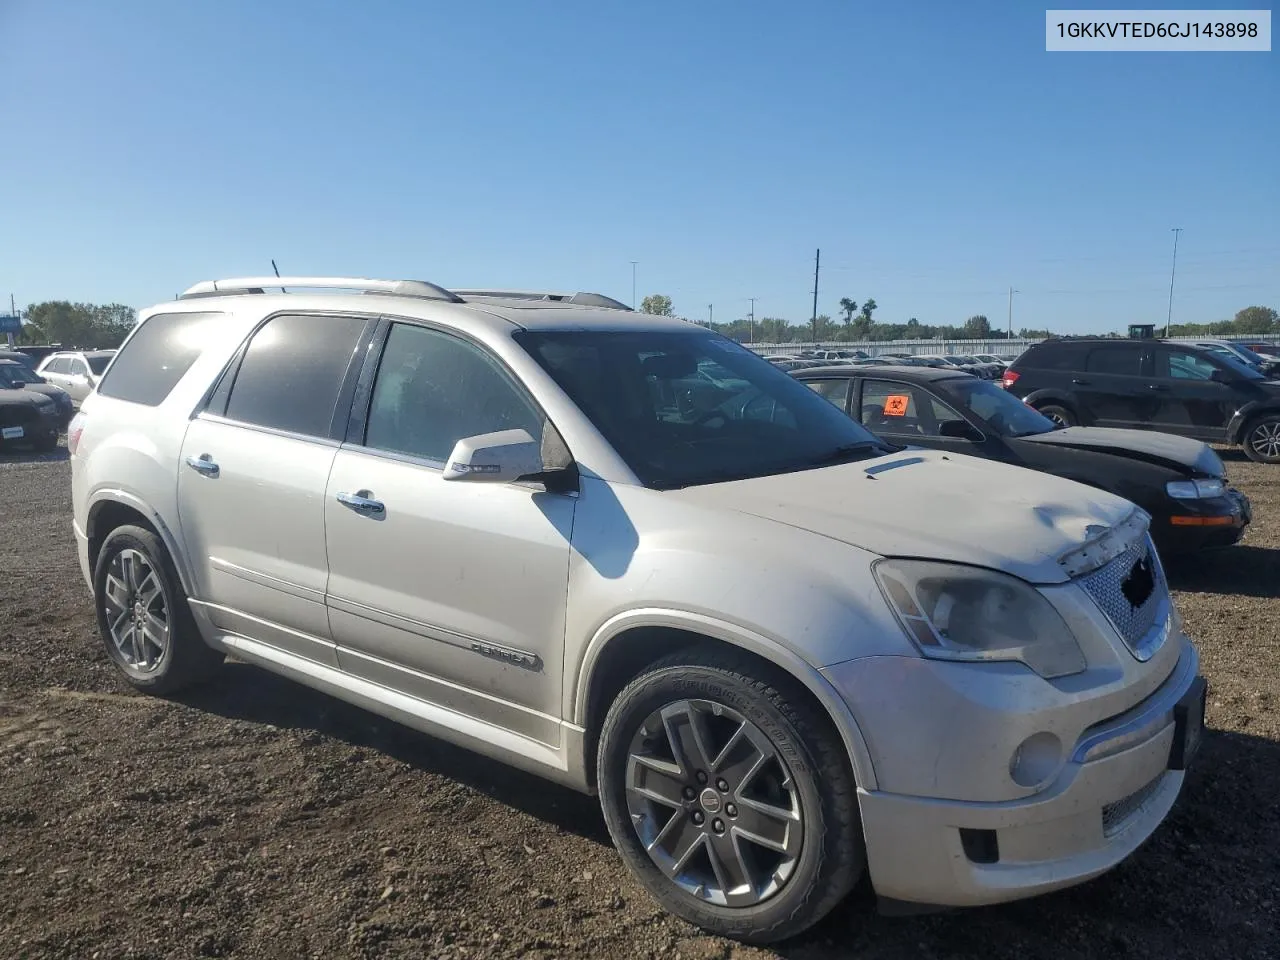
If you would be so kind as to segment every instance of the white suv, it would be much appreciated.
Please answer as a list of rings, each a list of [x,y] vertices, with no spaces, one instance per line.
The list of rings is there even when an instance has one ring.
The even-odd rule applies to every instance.
[[[76,539],[108,654],[134,686],[163,695],[208,676],[228,653],[419,729],[599,796],[616,847],[639,879],[666,908],[714,932],[762,943],[799,932],[834,907],[864,871],[887,904],[972,905],[1015,899],[1081,882],[1117,864],[1151,834],[1173,806],[1203,725],[1204,685],[1138,508],[1108,494],[1034,471],[879,441],[806,386],[734,342],[686,321],[543,301],[470,303],[430,283],[327,278],[251,278],[198,284],[178,300],[148,310],[71,428]]]

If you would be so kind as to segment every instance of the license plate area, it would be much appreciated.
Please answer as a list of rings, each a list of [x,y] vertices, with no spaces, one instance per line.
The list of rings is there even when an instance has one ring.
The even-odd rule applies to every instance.
[[[1191,686],[1174,708],[1175,730],[1174,740],[1171,750],[1169,768],[1173,770],[1185,770],[1191,763],[1203,740],[1205,707],[1207,688],[1207,684],[1203,677],[1197,677]]]

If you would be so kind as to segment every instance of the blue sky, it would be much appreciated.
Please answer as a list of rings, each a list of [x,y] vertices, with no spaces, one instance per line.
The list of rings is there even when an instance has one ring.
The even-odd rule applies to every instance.
[[[668,293],[683,316],[742,316],[755,295],[757,316],[809,317],[814,247],[823,248],[819,311],[835,315],[840,296],[877,299],[881,321],[961,322],[975,312],[1005,323],[1008,285],[1015,285],[1014,324],[1080,332],[1165,319],[1173,226],[1182,226],[1174,322],[1219,320],[1252,303],[1280,306],[1280,54],[1051,54],[1044,51],[1044,6],[1027,3],[681,2],[235,2],[0,0],[0,291],[24,303],[54,298],[149,305],[203,278],[269,272],[273,256],[285,272],[426,278],[449,286],[497,285],[599,290],[629,301],[633,259],[640,293]]]

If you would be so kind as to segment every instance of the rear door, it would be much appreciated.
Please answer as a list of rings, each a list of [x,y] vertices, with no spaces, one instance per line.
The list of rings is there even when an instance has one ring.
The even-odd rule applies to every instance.
[[[83,358],[77,357],[71,357],[66,360],[69,369],[65,379],[66,384],[65,388],[77,405],[85,399],[93,389],[89,368]]]
[[[1211,378],[1216,371],[1224,370],[1233,378],[1237,375],[1207,353],[1161,343],[1155,350],[1155,375],[1152,381],[1158,402],[1153,419],[1154,426],[1162,431],[1205,440],[1225,440],[1227,426],[1241,401],[1229,384],[1214,382]]]
[[[324,492],[354,391],[358,347],[372,332],[373,322],[359,317],[286,314],[273,317],[260,326],[224,374],[204,411],[192,421],[185,436],[179,468],[178,495],[181,526],[196,575],[199,597],[216,626],[336,668],[323,596],[328,575],[324,531]]]
[[[1099,426],[1122,427],[1150,427],[1155,408],[1150,376],[1145,367],[1147,349],[1141,343],[1120,341],[1113,344],[1092,345],[1087,352],[1083,371],[1072,375],[1071,388],[1078,399],[1088,420]]]
[[[446,330],[408,323],[391,325],[375,379],[361,386],[346,443],[336,456],[324,505],[329,560],[328,615],[343,670],[418,698],[548,743],[558,743],[568,569],[576,493],[552,493],[536,483],[473,483],[443,480],[442,470],[456,442],[465,437],[518,428],[543,439],[547,420],[527,392],[485,347]]]

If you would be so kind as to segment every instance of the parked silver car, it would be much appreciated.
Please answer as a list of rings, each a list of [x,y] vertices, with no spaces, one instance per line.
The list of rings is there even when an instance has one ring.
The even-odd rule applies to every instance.
[[[686,321],[544,301],[471,303],[422,281],[258,277],[198,284],[178,300],[149,309],[70,428],[75,536],[107,653],[132,685],[163,696],[209,676],[228,653],[419,729],[597,795],[624,862],[665,908],[717,933],[763,943],[801,932],[838,904],[864,871],[883,900],[966,906],[1010,900],[1075,884],[1117,865],[1154,831],[1175,803],[1202,729],[1204,687],[1140,511],[1127,501],[1079,484],[985,460],[886,445],[803,384],[731,340]],[[248,292],[282,285],[293,291],[352,289],[352,294]]]
[[[96,388],[116,352],[112,349],[91,351],[71,351],[49,354],[36,370],[44,379],[66,391],[77,406]]]

